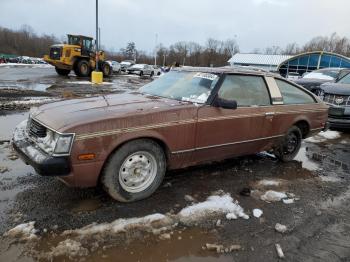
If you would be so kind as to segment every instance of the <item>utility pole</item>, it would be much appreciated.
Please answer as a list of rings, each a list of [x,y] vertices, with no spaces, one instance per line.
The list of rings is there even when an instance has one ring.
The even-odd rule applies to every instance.
[[[98,45],[100,50],[101,46],[101,29],[99,26],[98,30],[98,34],[99,44]]]
[[[96,66],[95,71],[98,71],[98,58],[99,42],[99,36],[98,38],[99,33],[98,30],[99,32],[98,21],[98,0],[96,0]]]
[[[156,67],[157,63],[157,45],[158,39],[158,35],[156,32],[155,39],[155,47],[154,62],[155,60],[154,64]]]
[[[95,66],[95,70],[91,72],[91,82],[95,84],[101,84],[103,81],[103,73],[101,72],[99,72],[99,56],[100,40],[98,22],[98,0],[96,0],[96,30],[95,49],[96,47],[95,54],[95,60],[96,64]]]

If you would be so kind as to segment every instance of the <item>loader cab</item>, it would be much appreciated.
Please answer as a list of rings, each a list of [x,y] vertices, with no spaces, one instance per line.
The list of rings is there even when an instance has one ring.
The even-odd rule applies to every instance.
[[[93,51],[93,38],[79,35],[68,35],[68,44],[72,45],[76,45],[81,46],[81,55],[84,56],[90,56]]]

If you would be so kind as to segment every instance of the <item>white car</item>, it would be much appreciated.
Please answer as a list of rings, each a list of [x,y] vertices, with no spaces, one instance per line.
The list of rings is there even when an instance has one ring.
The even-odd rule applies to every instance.
[[[110,65],[112,67],[113,73],[120,73],[121,71],[121,64],[116,61],[107,61]]]
[[[127,73],[130,74],[136,74],[140,76],[147,75],[149,75],[151,78],[154,74],[154,70],[153,66],[145,64],[135,64],[127,69]]]
[[[162,72],[159,66],[155,65],[152,66],[154,70],[154,75],[156,76],[160,76]]]

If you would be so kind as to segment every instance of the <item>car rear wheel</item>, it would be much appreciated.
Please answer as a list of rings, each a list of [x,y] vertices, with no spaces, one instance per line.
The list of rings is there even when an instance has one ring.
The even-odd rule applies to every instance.
[[[277,149],[275,150],[275,154],[277,158],[284,162],[288,162],[293,160],[298,153],[300,149],[302,140],[302,135],[301,130],[296,126],[292,126],[287,132],[287,133],[281,142],[281,143]]]
[[[123,202],[131,202],[143,199],[149,197],[160,185],[164,177],[166,170],[166,159],[162,148],[154,141],[146,139],[139,139],[127,143],[122,146],[111,156],[106,165],[102,177],[102,183],[105,189],[113,199]]]
[[[81,61],[78,61],[74,69],[75,72],[77,76],[82,77],[88,77],[90,74],[90,67],[88,61],[84,60],[79,60]]]
[[[61,69],[57,67],[55,67],[55,69],[58,75],[65,76],[67,76],[70,72],[72,70],[62,69]]]

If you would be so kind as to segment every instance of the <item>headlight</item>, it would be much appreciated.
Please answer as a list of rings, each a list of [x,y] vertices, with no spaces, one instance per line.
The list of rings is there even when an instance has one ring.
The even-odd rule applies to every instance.
[[[73,135],[59,135],[58,140],[57,138],[56,145],[54,150],[54,154],[68,154],[70,150],[73,139]]]
[[[59,134],[49,129],[47,129],[47,134],[45,138],[40,138],[36,139],[36,141],[39,147],[47,153],[49,154],[53,154],[62,155],[69,154],[72,142],[73,142],[73,135],[71,134]]]

